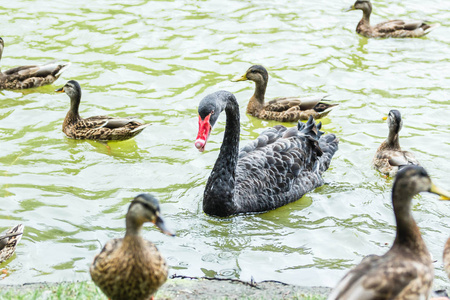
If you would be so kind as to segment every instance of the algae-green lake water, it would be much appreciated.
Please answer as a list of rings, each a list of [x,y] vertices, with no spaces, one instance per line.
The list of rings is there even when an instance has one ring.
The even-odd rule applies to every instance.
[[[375,40],[359,36],[354,32],[362,12],[342,12],[354,1],[246,1],[192,0],[170,1],[87,1],[16,1],[0,2],[1,36],[6,43],[1,64],[2,70],[25,64],[41,64],[55,59],[72,62],[72,66],[52,85],[25,91],[0,91],[0,231],[21,222],[27,227],[15,255],[0,267],[9,271],[0,277],[0,284],[89,279],[88,267],[106,241],[124,235],[124,217],[130,200],[139,193],[148,192],[160,199],[162,212],[170,229],[176,232],[176,238],[165,236],[148,224],[143,231],[144,237],[156,243],[168,262],[171,274],[260,280],[276,280],[299,285],[333,286],[355,264],[368,254],[381,254],[388,250],[394,239],[395,225],[390,196],[392,182],[371,168],[372,156],[387,134],[387,124],[381,119],[393,108],[401,111],[404,123],[400,139],[402,147],[413,152],[438,186],[450,189],[450,1],[373,1],[372,23],[395,18],[426,19],[443,25],[424,38]],[[263,64],[270,72],[266,97],[330,94],[340,105],[323,120],[325,132],[335,133],[340,139],[339,149],[324,177],[327,184],[311,192],[296,202],[268,213],[220,219],[205,215],[202,210],[203,189],[219,151],[225,125],[225,115],[220,117],[204,153],[198,152],[194,145],[198,128],[197,105],[207,94],[223,89],[234,92],[240,104],[242,145],[253,139],[267,127],[278,123],[258,120],[245,114],[245,108],[254,88],[253,82],[230,82],[231,78],[243,74],[251,64]],[[60,129],[69,105],[69,97],[53,92],[71,78],[80,82],[83,92],[80,114],[85,117],[96,115],[136,116],[152,125],[131,141],[111,143],[109,151],[102,143],[67,139]],[[434,195],[424,193],[414,200],[413,213],[435,262],[437,286],[449,286],[442,266],[442,247],[450,234],[450,205]]]

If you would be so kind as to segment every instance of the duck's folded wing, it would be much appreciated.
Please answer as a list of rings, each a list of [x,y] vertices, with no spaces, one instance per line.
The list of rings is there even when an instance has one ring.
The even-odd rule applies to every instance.
[[[281,112],[286,111],[292,108],[300,108],[300,110],[305,110],[312,109],[321,101],[327,96],[322,97],[305,97],[301,98],[297,97],[287,97],[277,98],[270,101],[265,104],[264,109],[267,111],[274,111]]]
[[[400,20],[391,20],[376,25],[375,27],[377,31],[386,33],[401,30],[405,30],[412,31],[417,29],[423,25],[425,21],[421,20],[410,20],[406,21]]]
[[[300,106],[301,102],[300,98],[296,97],[284,97],[280,98],[277,98],[272,100],[268,102],[264,105],[264,110],[268,111],[281,112],[289,110],[290,108]]]
[[[38,77],[46,77],[50,75],[57,77],[66,69],[70,66],[70,63],[61,64],[57,63],[49,63],[42,65],[32,65],[22,66],[7,70],[8,71],[2,72],[6,75],[11,76],[17,75],[21,78]]]

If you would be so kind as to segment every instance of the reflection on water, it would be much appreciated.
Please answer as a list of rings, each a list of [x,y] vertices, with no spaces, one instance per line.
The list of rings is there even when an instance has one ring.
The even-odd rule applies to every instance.
[[[124,235],[124,216],[130,200],[140,192],[151,192],[160,199],[163,214],[169,225],[177,234],[176,238],[166,237],[150,226],[145,227],[144,236],[156,243],[169,262],[172,274],[261,280],[272,279],[296,284],[332,286],[354,264],[367,254],[385,252],[394,240],[395,226],[390,200],[391,180],[387,180],[369,167],[375,150],[387,135],[387,124],[381,119],[392,108],[401,110],[404,122],[400,140],[403,148],[413,151],[436,183],[444,187],[448,182],[450,145],[448,120],[450,67],[448,58],[449,30],[445,25],[424,38],[399,40],[371,40],[356,35],[354,30],[360,15],[342,13],[342,3],[322,0],[314,2],[285,1],[281,6],[278,2],[208,1],[132,1],[128,3],[82,0],[75,5],[62,1],[8,1],[0,5],[5,50],[1,64],[3,68],[58,59],[72,62],[72,66],[54,85],[26,91],[0,91],[0,231],[20,222],[26,225],[25,233],[16,255],[4,265],[10,272],[1,282],[5,284],[42,281],[88,280],[88,265],[106,240]],[[266,97],[331,94],[330,99],[341,104],[323,120],[324,130],[340,136],[340,148],[325,176],[326,184],[296,202],[268,213],[221,219],[206,216],[201,209],[203,188],[219,152],[226,118],[220,117],[205,153],[199,153],[193,145],[197,130],[197,104],[207,94],[223,88],[235,93],[240,104],[242,145],[276,122],[259,120],[245,114],[245,108],[254,88],[253,84],[233,84],[229,79],[244,72],[251,64],[262,64],[270,71]],[[68,140],[61,131],[62,122],[69,107],[69,98],[52,92],[70,79],[79,80],[83,91],[80,114],[86,117],[94,115],[135,116],[152,125],[134,139],[106,146],[98,142]],[[429,194],[415,198],[413,210],[426,242],[435,259],[437,285],[447,285],[441,259],[442,248],[450,231],[447,219],[450,207]],[[402,18],[435,18],[443,23],[450,17],[450,4],[435,0],[425,3],[412,0],[408,4],[389,1],[375,11],[374,21],[396,17],[391,5],[402,8]]]

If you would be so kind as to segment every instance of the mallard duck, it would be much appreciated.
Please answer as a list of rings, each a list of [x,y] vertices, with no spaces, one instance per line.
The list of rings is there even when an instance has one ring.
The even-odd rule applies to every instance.
[[[219,156],[209,177],[205,188],[203,200],[203,209],[206,214],[223,217],[243,213],[258,213],[272,210],[299,199],[306,193],[323,184],[322,174],[328,169],[332,158],[338,147],[339,139],[333,134],[323,135],[320,123],[316,124],[311,116],[306,124],[299,122],[298,126],[288,129],[282,125],[277,125],[262,132],[258,138],[244,147],[239,152],[239,139],[240,133],[239,110],[238,102],[232,93],[225,91],[218,91],[203,98],[199,105],[199,130],[194,146],[203,153],[212,128],[224,109],[227,117],[224,137]]]
[[[20,224],[19,224],[7,230],[0,234],[0,263],[4,262],[5,261],[11,257],[14,253],[16,248],[22,237],[24,228],[24,225]]]
[[[373,164],[376,169],[382,173],[390,176],[394,176],[398,170],[399,166],[408,165],[419,165],[419,163],[416,159],[413,154],[407,151],[402,151],[399,142],[399,133],[402,127],[403,122],[402,121],[400,112],[397,110],[391,110],[388,115],[387,120],[389,131],[388,138],[379,146],[373,159]]]
[[[90,269],[90,274],[94,282],[103,292],[107,296],[112,300],[119,299],[133,299],[138,300],[153,299],[153,295],[158,289],[167,280],[168,272],[167,264],[154,244],[142,238],[141,234],[141,230],[145,222],[150,222],[156,225],[160,229],[162,233],[172,236],[174,235],[166,229],[165,225],[160,213],[159,201],[151,195],[147,194],[140,194],[131,201],[126,217],[126,232],[124,238],[110,240],[105,245],[100,253],[95,257]]]
[[[303,98],[293,97],[287,97],[277,98],[265,103],[265,93],[268,81],[268,72],[262,65],[254,65],[249,68],[245,74],[232,80],[236,82],[250,80],[255,82],[255,91],[248,104],[247,109],[247,113],[253,116],[261,119],[272,120],[283,122],[295,122],[299,120],[308,120],[310,115],[315,119],[323,118],[330,112],[331,108],[339,104],[334,104],[326,103],[325,97],[318,98],[316,97]]]
[[[403,167],[397,174],[392,189],[392,202],[397,225],[396,236],[393,244],[389,251],[382,256],[370,255],[363,259],[361,263],[347,273],[331,293],[328,299],[332,300],[336,299],[343,300],[355,299],[376,300],[384,300],[428,299],[434,277],[434,271],[431,257],[422,238],[418,227],[411,214],[411,202],[414,196],[421,192],[429,192],[448,197],[449,192],[438,188],[433,184],[424,168],[412,165]]]
[[[124,118],[105,116],[95,116],[84,119],[81,118],[78,111],[81,99],[81,88],[78,82],[74,80],[70,80],[61,88],[56,90],[56,92],[65,92],[70,98],[71,104],[70,109],[65,118],[63,125],[62,130],[69,138],[78,139],[88,139],[102,141],[119,140],[126,140],[135,136],[144,130],[144,129],[151,124],[143,124],[136,121],[134,117]]]
[[[43,65],[31,65],[18,67],[2,72],[0,70],[0,89],[22,89],[38,87],[52,83],[59,78],[59,77],[72,63],[66,63],[62,64],[51,62]],[[0,61],[1,59],[4,47],[4,41],[0,36]]]
[[[356,31],[359,34],[371,38],[388,38],[390,37],[395,38],[418,37],[424,36],[434,29],[440,26],[439,24],[430,24],[423,20],[411,20],[407,21],[399,20],[391,20],[380,23],[374,26],[370,26],[370,15],[372,11],[372,5],[370,0],[358,0],[346,11],[358,10],[358,9],[363,11],[363,17],[357,26]]]

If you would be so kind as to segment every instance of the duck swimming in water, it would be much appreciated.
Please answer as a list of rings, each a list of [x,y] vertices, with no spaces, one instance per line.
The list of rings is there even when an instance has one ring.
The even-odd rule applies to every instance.
[[[395,240],[389,251],[382,256],[370,255],[363,259],[361,263],[348,272],[329,295],[328,300],[348,300],[353,299],[376,300],[396,300],[429,299],[434,275],[434,270],[431,257],[421,236],[420,231],[411,214],[411,203],[414,196],[421,192],[429,192],[448,197],[450,193],[435,186],[431,181],[425,169],[419,166],[410,165],[401,168],[394,181],[392,192],[392,203],[397,226]]]
[[[420,165],[413,154],[407,151],[402,150],[399,143],[399,133],[402,128],[403,123],[400,112],[397,110],[391,110],[388,115],[387,120],[389,131],[388,138],[379,146],[373,159],[373,164],[376,169],[382,173],[390,176],[394,176],[398,170],[399,166],[410,165]]]
[[[120,141],[129,139],[135,136],[144,130],[144,129],[151,124],[143,124],[136,121],[134,117],[129,118],[125,118],[106,116],[95,116],[84,119],[81,118],[79,114],[79,107],[81,99],[81,88],[78,82],[74,80],[70,80],[61,88],[55,91],[60,93],[65,92],[70,98],[70,109],[65,118],[62,128],[63,132],[70,138],[77,139],[87,139],[101,141],[109,141],[113,140]]]
[[[359,34],[369,38],[396,38],[419,37],[424,36],[434,29],[440,26],[439,24],[430,24],[429,22],[422,20],[411,20],[407,21],[399,20],[391,20],[380,23],[374,26],[370,26],[370,17],[372,10],[372,5],[370,0],[358,0],[346,11],[359,10],[363,10],[363,17],[357,26],[356,31]]]
[[[38,87],[52,83],[59,78],[62,73],[72,64],[70,63],[56,63],[52,62],[44,65],[29,65],[13,68],[3,72],[0,71],[0,89],[24,89]],[[4,41],[0,36],[0,61],[1,59],[4,47]]]
[[[248,104],[247,109],[247,113],[253,116],[261,119],[272,120],[283,122],[295,122],[299,120],[308,120],[311,115],[315,119],[319,119],[324,117],[331,111],[332,107],[339,105],[326,102],[325,97],[308,97],[310,98],[288,97],[277,98],[265,103],[265,93],[268,81],[268,72],[262,65],[254,65],[249,68],[245,74],[240,77],[233,80],[234,81],[243,81],[250,80],[255,82],[255,91]]]
[[[204,151],[209,135],[221,112],[225,111],[227,117],[224,137],[218,158],[207,182],[203,199],[203,211],[208,214],[221,217],[225,217],[241,213],[260,213],[274,209],[299,199],[306,193],[323,184],[322,173],[327,170],[334,154],[337,150],[339,141],[334,134],[323,135],[320,122],[317,126],[311,116],[306,124],[299,122],[297,127],[289,128],[279,125],[269,128],[260,134],[258,138],[245,146],[239,152],[240,127],[238,103],[234,95],[226,91],[218,91],[207,96],[200,102],[198,110],[199,116],[199,129],[195,145],[200,152]]]

